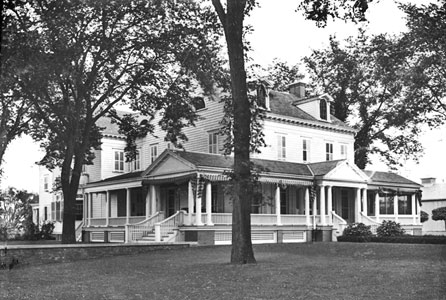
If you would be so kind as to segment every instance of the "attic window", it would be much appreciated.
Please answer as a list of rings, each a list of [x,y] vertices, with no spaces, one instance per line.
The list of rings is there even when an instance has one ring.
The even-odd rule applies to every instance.
[[[257,88],[257,103],[259,107],[266,108],[266,90],[264,86],[263,85],[259,85]]]
[[[201,97],[196,97],[192,99],[192,104],[195,108],[197,111],[201,109],[204,109],[205,107],[205,102],[203,98]]]
[[[327,120],[327,105],[326,100],[322,99],[320,99],[320,118],[324,120]]]

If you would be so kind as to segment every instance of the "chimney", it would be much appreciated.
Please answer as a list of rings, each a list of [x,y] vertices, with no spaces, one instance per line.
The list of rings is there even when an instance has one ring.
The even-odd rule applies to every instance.
[[[305,88],[306,84],[303,82],[296,82],[289,85],[289,92],[299,98],[299,99],[304,98],[305,98]]]
[[[436,183],[436,178],[432,177],[429,177],[425,178],[421,178],[422,185],[425,186],[431,186]]]

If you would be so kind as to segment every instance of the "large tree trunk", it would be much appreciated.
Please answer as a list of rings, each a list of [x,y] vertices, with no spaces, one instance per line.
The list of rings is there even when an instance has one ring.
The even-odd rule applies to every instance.
[[[251,239],[251,225],[250,218],[252,191],[250,163],[250,126],[251,118],[250,107],[247,94],[246,74],[245,70],[243,40],[243,23],[246,1],[234,0],[227,0],[227,12],[225,15],[219,1],[213,1],[214,4],[224,27],[230,65],[231,82],[234,118],[233,132],[234,136],[234,186],[232,228],[232,240],[231,263],[238,264],[255,263]]]

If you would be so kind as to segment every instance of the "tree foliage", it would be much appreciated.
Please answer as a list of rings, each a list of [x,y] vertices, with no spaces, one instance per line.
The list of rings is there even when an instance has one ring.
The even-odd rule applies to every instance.
[[[446,207],[440,207],[433,210],[432,211],[432,220],[437,221],[441,221],[441,220],[445,222],[445,229],[446,227]]]
[[[401,5],[400,6],[406,14],[406,24],[409,30],[402,37],[399,42],[399,46],[407,51],[407,61],[408,71],[405,75],[405,81],[407,89],[406,98],[406,105],[413,110],[424,110],[430,114],[429,125],[436,126],[446,121],[446,9],[446,1],[442,0],[437,3],[431,3],[427,5],[416,6],[411,4]]]
[[[407,107],[405,100],[406,91],[404,75],[407,71],[406,59],[407,55],[407,50],[398,46],[397,42],[394,38],[381,35],[368,38],[362,29],[357,37],[348,39],[345,46],[341,46],[340,42],[334,38],[330,38],[330,48],[323,50],[314,50],[311,56],[304,58],[317,92],[328,93],[334,97],[334,115],[340,120],[348,123],[358,130],[355,140],[355,163],[361,168],[365,168],[369,161],[369,155],[377,152],[392,168],[400,164],[400,159],[416,158],[423,148],[416,138],[420,132],[420,124],[428,123],[430,119],[423,107]]]
[[[83,164],[91,164],[94,154],[93,150],[100,148],[101,130],[96,124],[98,120],[110,113],[117,104],[127,103],[133,109],[150,118],[158,111],[162,111],[161,127],[167,132],[168,139],[175,143],[184,138],[181,127],[192,125],[197,115],[190,104],[191,96],[199,87],[207,94],[213,91],[213,82],[218,80],[221,62],[218,58],[219,27],[213,12],[191,1],[82,1],[30,0],[27,6],[14,12],[18,17],[13,20],[27,29],[14,37],[20,47],[28,52],[27,68],[20,78],[21,90],[34,109],[33,137],[41,142],[47,153],[41,163],[50,168],[61,167],[61,183],[64,199],[64,218],[62,238],[63,243],[74,242],[75,199]],[[22,16],[31,16],[31,27],[21,23]],[[130,125],[134,124],[130,117],[125,117]],[[146,125],[146,133],[154,127]]]
[[[19,234],[24,227],[25,223],[30,219],[32,219],[32,211],[31,204],[35,195],[24,190],[20,190],[11,187],[0,192],[0,225],[1,239],[4,240]]]
[[[19,30],[23,30],[16,23],[11,21],[14,17],[11,13],[12,9],[23,7],[26,2],[12,0],[2,1],[1,15],[0,50],[0,166],[1,166],[5,152],[10,142],[23,133],[28,129],[30,105],[25,100],[19,93],[20,87],[19,82],[20,74],[26,70],[26,61],[22,60],[21,52],[21,48],[16,46],[18,42],[13,38]]]

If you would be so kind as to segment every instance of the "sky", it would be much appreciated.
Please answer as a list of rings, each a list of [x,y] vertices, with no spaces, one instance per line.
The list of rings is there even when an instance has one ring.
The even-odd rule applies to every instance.
[[[317,28],[314,22],[305,20],[300,12],[295,11],[299,1],[293,0],[268,1],[260,0],[261,6],[255,9],[246,21],[254,27],[254,31],[248,38],[254,51],[251,55],[255,63],[266,66],[275,58],[285,61],[292,65],[296,64],[303,57],[311,54],[312,49],[327,48],[330,35],[335,35],[340,40],[356,34],[358,29],[358,25],[341,21],[329,22],[326,28]],[[35,163],[43,157],[43,153],[30,137],[24,136],[13,141],[8,148],[4,158],[4,176],[0,185],[1,189],[11,186],[29,191],[38,192],[39,168]],[[417,182],[423,177],[435,177],[441,180],[446,179],[446,161],[443,157],[446,152],[446,125],[436,130],[426,130],[420,139],[426,149],[424,156],[420,158],[420,163],[408,162],[397,172]],[[369,20],[367,32],[373,34],[385,33],[396,34],[405,30],[404,14],[398,10],[397,5],[392,0],[381,0],[372,4],[367,14],[367,19]],[[386,171],[387,167],[375,157],[372,164],[368,169]],[[424,4],[428,1],[419,0],[410,2],[418,4]]]

